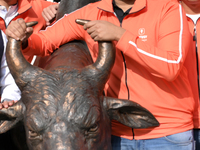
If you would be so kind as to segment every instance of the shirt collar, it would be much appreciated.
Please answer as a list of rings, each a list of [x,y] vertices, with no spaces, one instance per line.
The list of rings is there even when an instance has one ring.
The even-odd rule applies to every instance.
[[[32,7],[29,1],[27,0],[18,0],[18,4],[19,8],[18,9],[18,13],[20,14],[26,11]]]
[[[0,6],[0,17],[4,19],[6,26],[7,26],[10,21],[18,14],[17,12],[18,8],[18,4],[13,5],[9,6],[8,11],[5,6]]]

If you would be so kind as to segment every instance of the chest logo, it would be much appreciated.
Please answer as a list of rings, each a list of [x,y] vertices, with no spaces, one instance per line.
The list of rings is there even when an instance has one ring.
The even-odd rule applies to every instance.
[[[144,28],[140,28],[138,31],[138,34],[141,36],[145,34],[145,29]]]
[[[143,41],[147,41],[147,35],[145,35],[145,28],[141,28],[138,30],[139,38]]]

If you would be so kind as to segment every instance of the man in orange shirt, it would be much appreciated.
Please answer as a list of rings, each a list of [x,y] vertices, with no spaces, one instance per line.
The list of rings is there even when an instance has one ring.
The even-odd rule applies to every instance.
[[[6,108],[9,106],[13,105],[14,102],[19,100],[21,96],[21,93],[14,80],[8,68],[6,60],[5,54],[7,39],[6,35],[4,33],[6,29],[6,28],[10,23],[10,22],[19,18],[22,18],[27,21],[38,21],[38,24],[34,27],[34,31],[36,32],[42,29],[45,29],[51,19],[55,18],[55,14],[57,10],[59,4],[41,0],[29,0],[31,1],[25,0],[1,0],[0,3],[0,30],[1,36],[0,34],[1,39],[0,56],[1,63],[0,64],[1,68],[0,75],[0,98],[1,96],[0,105],[0,109],[4,107]],[[25,54],[26,59],[27,59],[30,63],[34,55],[30,54]]]
[[[133,129],[123,125],[116,121],[112,121],[112,145],[114,150],[126,149],[127,150],[131,149],[166,150],[194,150],[193,129],[193,114],[195,103],[185,67],[187,53],[191,42],[191,35],[188,29],[188,25],[185,14],[181,6],[177,1],[161,0],[100,0],[102,1],[90,4],[68,15],[66,15],[52,26],[36,34],[32,34],[33,28],[27,28],[23,19],[12,22],[6,31],[7,35],[18,40],[22,40],[29,37],[28,41],[24,41],[28,47],[24,49],[25,52],[29,48],[35,50],[30,52],[36,55],[48,55],[61,45],[74,39],[81,40],[85,40],[91,53],[93,60],[96,60],[98,52],[98,43],[95,41],[112,41],[116,49],[116,60],[105,88],[105,95],[135,101],[151,111],[161,125],[153,128],[141,129]],[[75,23],[75,19],[85,19],[91,21],[82,26]]]
[[[188,54],[187,58],[187,62],[186,66],[188,70],[189,81],[190,81],[193,92],[194,97],[198,102],[200,99],[199,100],[200,92],[200,83],[199,79],[200,63],[200,20],[200,0],[181,0],[180,3],[184,9],[186,13],[190,31],[193,36],[193,42],[191,46],[190,47],[190,51]],[[200,150],[200,105],[196,105],[196,110],[194,114],[194,137],[196,145],[196,149],[199,150]]]

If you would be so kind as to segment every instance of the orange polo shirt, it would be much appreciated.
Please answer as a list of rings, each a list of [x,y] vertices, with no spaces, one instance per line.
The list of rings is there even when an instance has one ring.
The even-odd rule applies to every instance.
[[[122,99],[128,99],[137,102],[150,111],[157,119],[161,123],[158,127],[143,129],[134,129],[135,139],[144,139],[157,138],[193,129],[193,114],[195,102],[193,98],[188,76],[187,71],[184,65],[187,53],[190,46],[191,34],[189,33],[187,20],[184,12],[181,6],[176,2],[165,0],[136,0],[129,14],[123,20],[121,25],[113,10],[112,5],[112,0],[104,0],[88,5],[68,15],[66,15],[52,26],[43,31],[32,35],[29,39],[29,47],[34,49],[33,53],[39,55],[48,55],[61,45],[69,41],[76,39],[85,40],[89,48],[94,61],[97,59],[98,45],[81,26],[75,23],[75,19],[100,20],[105,20],[110,22],[127,30],[118,42],[114,41],[116,49],[116,60],[109,79],[105,87],[105,92],[107,96],[116,97]],[[132,129],[121,124],[113,120],[112,125],[112,134],[126,138],[133,139]]]
[[[42,13],[43,9],[49,6],[57,3],[50,2],[46,1],[38,0],[18,0],[18,15],[11,21],[16,20],[19,18],[23,18],[26,22],[37,21],[38,21],[38,24],[33,27],[34,28],[34,32],[38,32],[39,30],[47,28],[46,27],[46,22],[42,15]],[[4,22],[3,18],[0,17],[0,29],[5,32],[6,28],[5,22]],[[30,63],[33,57],[32,53],[27,53],[27,51],[24,55],[26,59],[27,59]],[[29,51],[31,51],[30,49]]]

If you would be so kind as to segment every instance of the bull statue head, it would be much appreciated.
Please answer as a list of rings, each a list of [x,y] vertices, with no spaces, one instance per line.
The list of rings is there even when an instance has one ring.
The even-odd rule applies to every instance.
[[[12,128],[20,121],[22,121],[25,127],[27,143],[30,150],[105,150],[111,150],[111,120],[116,120],[123,124],[132,128],[146,128],[160,125],[155,118],[149,111],[138,104],[134,102],[126,100],[109,97],[104,97],[103,92],[104,86],[109,78],[109,74],[114,63],[115,57],[115,50],[111,42],[99,42],[99,52],[98,57],[95,63],[92,64],[91,57],[87,51],[82,45],[70,44],[66,44],[64,48],[59,49],[50,56],[50,63],[52,66],[51,68],[48,63],[44,69],[34,66],[33,66],[26,61],[21,52],[21,42],[13,39],[9,37],[8,41],[6,53],[7,62],[11,72],[16,82],[22,93],[21,100],[11,107],[7,109],[3,108],[0,112],[0,119],[3,120],[0,126],[0,133],[4,133]],[[76,22],[82,23],[81,19]]]

